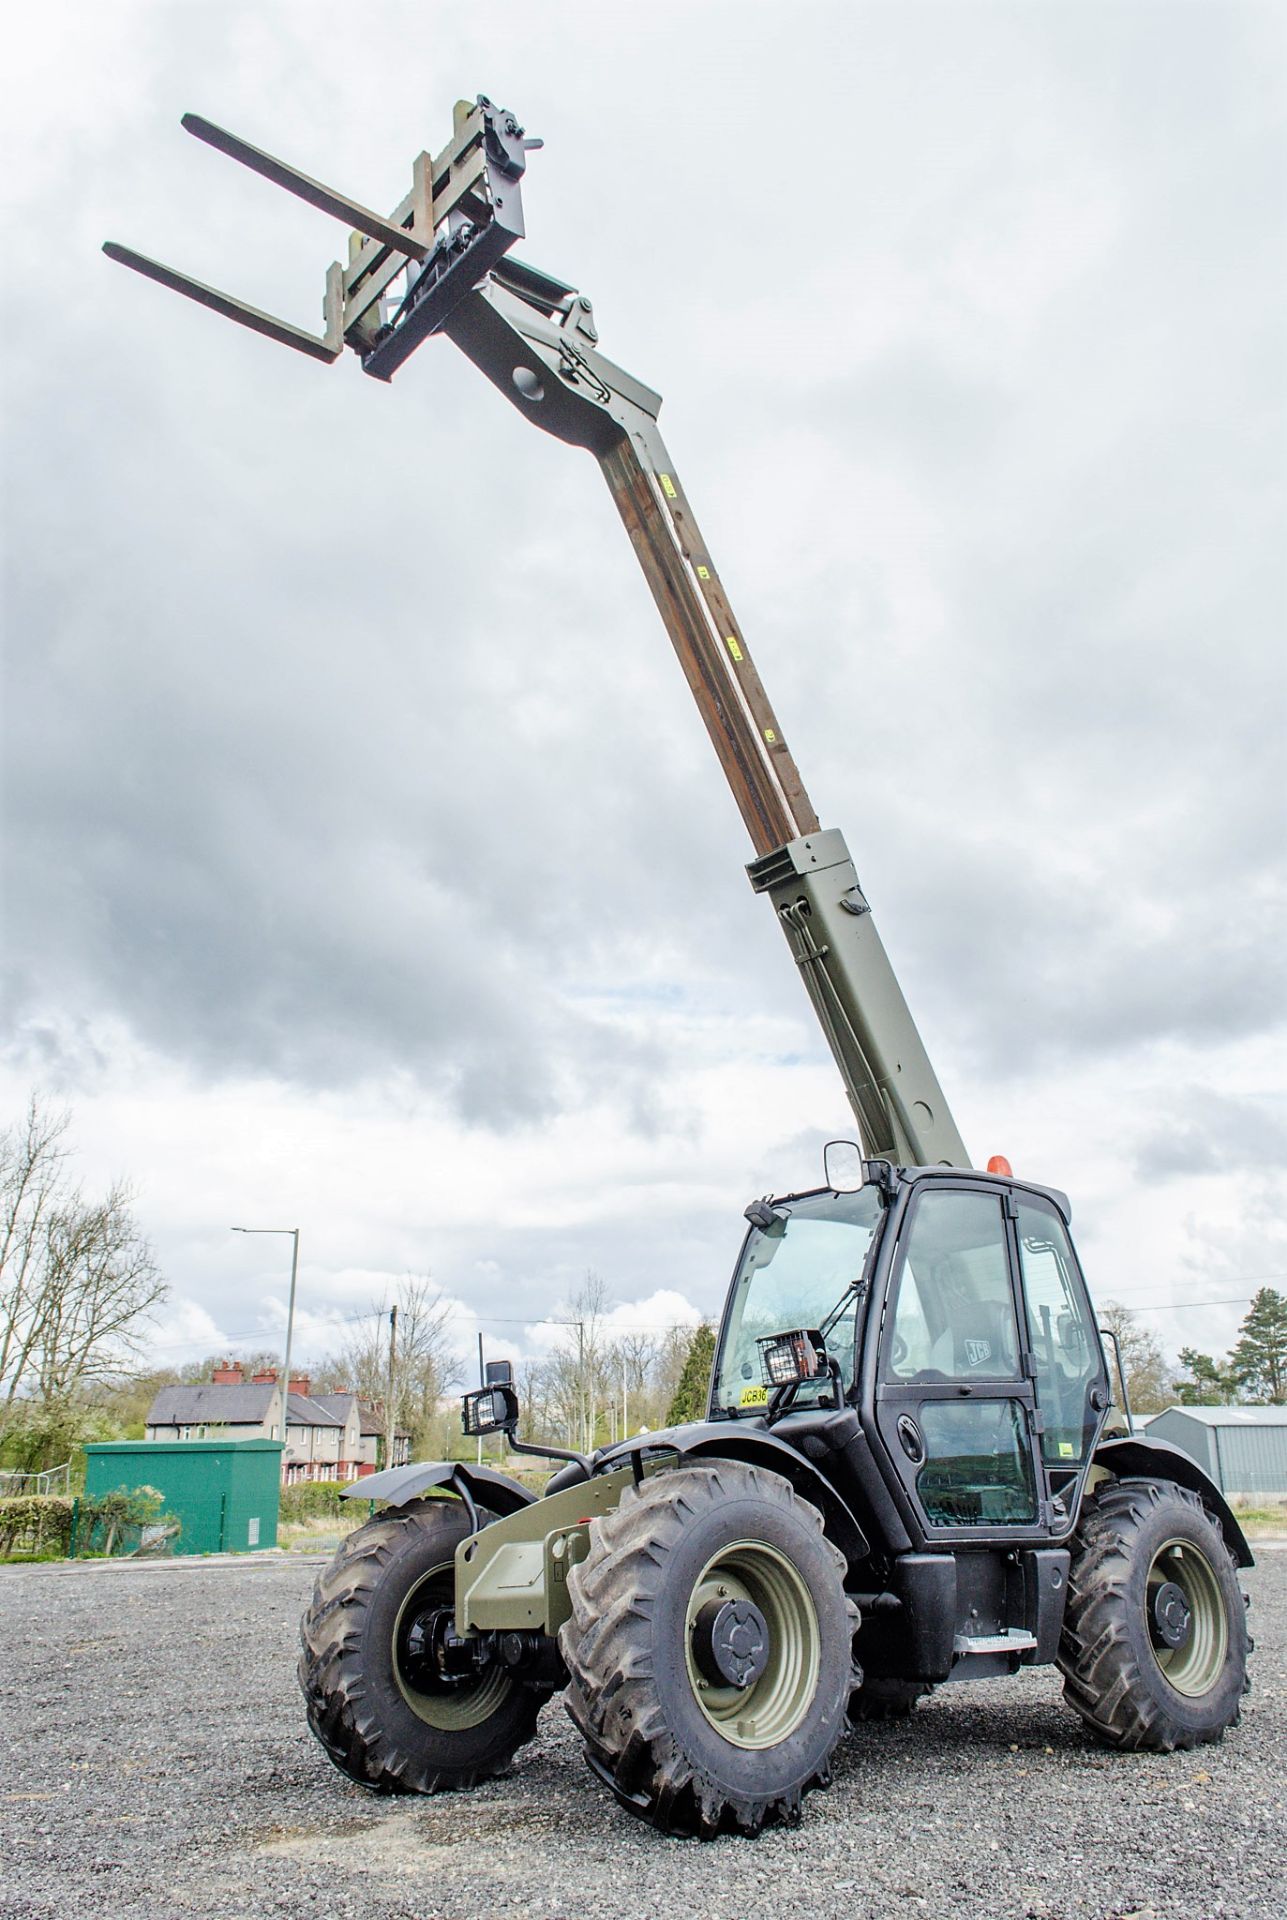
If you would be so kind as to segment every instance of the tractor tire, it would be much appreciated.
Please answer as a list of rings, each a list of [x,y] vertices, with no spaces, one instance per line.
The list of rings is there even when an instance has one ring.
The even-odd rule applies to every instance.
[[[1075,1540],[1058,1665],[1065,1678],[1064,1699],[1101,1738],[1118,1748],[1166,1751],[1219,1741],[1239,1717],[1250,1647],[1244,1599],[1222,1531],[1195,1494],[1170,1482],[1131,1479],[1106,1482],[1084,1503]]]
[[[804,1792],[829,1783],[831,1754],[845,1727],[857,1614],[843,1591],[844,1559],[823,1535],[820,1515],[779,1476],[762,1468],[721,1462],[670,1469],[625,1492],[617,1509],[594,1525],[588,1557],[568,1574],[573,1617],[561,1629],[560,1646],[570,1677],[564,1703],[585,1741],[587,1760],[625,1808],[669,1835],[711,1837],[724,1830],[752,1834],[767,1825],[797,1822]]]
[[[328,1568],[318,1577],[311,1604],[301,1622],[302,1652],[297,1669],[311,1728],[335,1765],[353,1781],[376,1792],[426,1794],[469,1787],[502,1771],[518,1748],[532,1737],[544,1695],[494,1668],[462,1681],[446,1682],[415,1667],[407,1639],[429,1610],[453,1604],[455,1547],[472,1531],[465,1509],[454,1499],[423,1499],[383,1512],[348,1536]]]
[[[930,1682],[867,1676],[850,1694],[848,1710],[851,1723],[891,1720],[910,1717],[920,1700],[932,1693]]]

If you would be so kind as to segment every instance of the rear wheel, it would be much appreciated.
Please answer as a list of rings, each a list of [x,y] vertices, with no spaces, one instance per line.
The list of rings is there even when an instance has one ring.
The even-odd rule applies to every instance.
[[[568,1576],[574,1613],[559,1637],[571,1678],[564,1700],[585,1741],[588,1760],[626,1808],[668,1833],[709,1837],[724,1829],[754,1833],[767,1824],[798,1820],[802,1794],[829,1781],[831,1753],[844,1728],[855,1614],[843,1591],[844,1560],[823,1535],[820,1516],[776,1474],[735,1462],[667,1470],[624,1494],[618,1508],[594,1526],[589,1557]]]
[[[1065,1700],[1097,1733],[1117,1747],[1168,1751],[1218,1740],[1239,1715],[1249,1647],[1244,1604],[1233,1562],[1221,1532],[1196,1495],[1167,1481],[1110,1481],[1085,1502],[1078,1532],[1058,1664],[1065,1677]]]
[[[310,1726],[337,1767],[360,1784],[382,1792],[430,1793],[469,1786],[502,1770],[519,1747],[532,1737],[543,1696],[494,1665],[476,1669],[465,1650],[452,1645],[455,1547],[473,1530],[459,1501],[425,1499],[386,1511],[349,1536],[320,1578],[301,1624],[302,1652],[298,1668]]]

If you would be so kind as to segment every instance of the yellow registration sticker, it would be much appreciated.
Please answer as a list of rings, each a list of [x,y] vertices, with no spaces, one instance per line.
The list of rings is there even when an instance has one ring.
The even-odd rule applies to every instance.
[[[1059,1453],[1061,1458],[1072,1458],[1075,1454],[1075,1450],[1072,1442],[1059,1442]]]
[[[767,1404],[768,1392],[764,1385],[749,1385],[743,1387],[740,1394],[739,1404],[744,1407],[762,1405]]]
[[[663,492],[667,498],[672,500],[677,498],[677,489],[671,477],[665,473],[659,473],[659,479]]]

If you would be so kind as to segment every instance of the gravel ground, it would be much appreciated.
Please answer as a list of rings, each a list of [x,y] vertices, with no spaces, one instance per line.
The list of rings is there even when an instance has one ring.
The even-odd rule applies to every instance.
[[[315,1920],[479,1920],[494,1914],[639,1920],[695,1914],[718,1920],[776,1920],[785,1910],[852,1917],[902,1915],[1184,1920],[1287,1914],[1287,1551],[1264,1549],[1252,1573],[1255,1686],[1241,1725],[1219,1747],[1169,1756],[1120,1756],[1088,1744],[1049,1671],[940,1690],[908,1724],[865,1729],[843,1743],[832,1791],[811,1796],[799,1830],[705,1844],[665,1840],[622,1814],[585,1768],[573,1730],[556,1699],[512,1775],[469,1794],[414,1802],[370,1797],[333,1770],[307,1732],[293,1675],[297,1625],[317,1561],[267,1557],[141,1565],[15,1568],[0,1571],[5,1660],[0,1692],[0,1915],[15,1920],[96,1914],[166,1920],[292,1914]]]

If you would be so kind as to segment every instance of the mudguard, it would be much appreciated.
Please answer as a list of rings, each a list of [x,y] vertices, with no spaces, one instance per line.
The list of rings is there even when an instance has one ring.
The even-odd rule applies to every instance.
[[[1189,1454],[1166,1442],[1140,1435],[1116,1437],[1100,1443],[1093,1455],[1093,1464],[1116,1476],[1167,1479],[1198,1494],[1219,1520],[1236,1563],[1242,1568],[1255,1565],[1249,1545],[1233,1512],[1220,1489]]]
[[[788,1480],[799,1494],[821,1511],[826,1532],[852,1565],[869,1556],[869,1542],[848,1504],[825,1475],[796,1449],[764,1429],[740,1423],[707,1421],[656,1431],[609,1448],[600,1456],[603,1461],[624,1464],[631,1456],[673,1451],[685,1459],[722,1458],[762,1466]]]
[[[346,1487],[341,1497],[375,1501],[394,1506],[402,1505],[431,1488],[443,1487],[462,1498],[486,1507],[492,1514],[509,1514],[534,1501],[537,1496],[515,1479],[487,1467],[461,1462],[424,1462],[395,1467],[358,1480]]]

